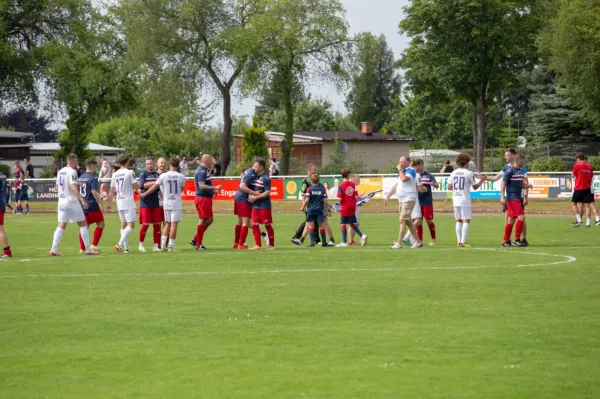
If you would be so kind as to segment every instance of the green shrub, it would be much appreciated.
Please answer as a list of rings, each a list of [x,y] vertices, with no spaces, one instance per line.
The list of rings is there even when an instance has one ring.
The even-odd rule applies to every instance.
[[[10,178],[11,174],[11,169],[9,165],[1,164],[0,165],[0,172],[5,175],[6,178]]]
[[[258,120],[255,116],[253,126],[246,129],[243,134],[242,150],[243,164],[250,164],[254,158],[259,157],[266,158],[268,155],[266,131],[266,126],[257,127]]]
[[[543,158],[538,158],[528,164],[527,166],[530,171],[541,172],[563,172],[568,170],[567,165],[563,161],[558,158],[554,157],[541,157]]]
[[[592,167],[594,171],[600,171],[600,157],[595,156],[592,156],[588,157],[588,162]]]

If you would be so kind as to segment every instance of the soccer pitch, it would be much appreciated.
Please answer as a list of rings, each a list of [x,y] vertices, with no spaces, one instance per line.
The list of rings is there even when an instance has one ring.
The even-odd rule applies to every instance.
[[[529,217],[528,222],[530,248],[500,249],[504,221],[501,216],[474,216],[469,241],[473,248],[457,249],[452,216],[436,216],[439,245],[420,249],[390,250],[398,230],[397,215],[362,214],[360,226],[369,237],[368,247],[332,248],[296,247],[289,241],[302,216],[275,214],[276,252],[232,251],[234,216],[217,215],[204,240],[209,251],[195,252],[187,242],[195,232],[196,217],[185,214],[177,241],[178,253],[137,253],[137,226],[130,238],[131,255],[120,255],[113,250],[119,231],[116,215],[108,215],[99,258],[78,255],[77,225],[69,225],[60,247],[63,258],[47,257],[56,225],[55,215],[7,216],[6,227],[15,258],[0,264],[0,397],[13,398],[222,398],[254,397],[277,398],[382,398],[600,398],[600,271],[598,259],[599,227],[573,229],[565,217]],[[151,230],[146,238],[146,250],[151,249]],[[338,240],[340,236],[335,217],[332,226]]]

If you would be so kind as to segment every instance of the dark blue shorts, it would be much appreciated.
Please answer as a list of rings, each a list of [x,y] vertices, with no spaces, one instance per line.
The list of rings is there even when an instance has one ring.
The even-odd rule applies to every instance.
[[[309,222],[321,223],[325,221],[325,217],[322,211],[319,213],[307,213],[306,221]]]
[[[28,194],[27,190],[21,190],[20,193],[19,197],[16,199],[19,201],[29,201]]]
[[[348,225],[357,224],[357,220],[355,215],[351,216],[341,216],[340,219],[340,225]]]

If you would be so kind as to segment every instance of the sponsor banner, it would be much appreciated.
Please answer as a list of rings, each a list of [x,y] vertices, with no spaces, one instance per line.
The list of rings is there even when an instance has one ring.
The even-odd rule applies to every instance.
[[[283,196],[277,199],[296,200],[302,200],[301,190],[302,178],[294,178],[292,179],[286,178],[282,181],[282,185],[285,189]],[[361,183],[359,187],[359,193],[376,191],[381,189],[381,177],[368,177],[362,178],[361,176]],[[325,177],[320,180],[321,184],[328,183],[330,188],[334,187],[336,183],[339,184],[343,182],[343,178],[339,177]],[[371,189],[376,186],[378,188]]]
[[[383,180],[381,177],[360,177],[360,186],[357,186],[357,191],[359,192],[360,196],[380,190],[382,190]],[[379,193],[375,195],[374,194],[373,199],[382,199],[382,193]]]
[[[29,201],[46,202],[58,202],[58,190],[55,183],[46,182],[32,183],[30,182],[28,191],[29,197]]]
[[[592,189],[595,197],[596,199],[600,199],[600,176],[596,175],[593,179]]]

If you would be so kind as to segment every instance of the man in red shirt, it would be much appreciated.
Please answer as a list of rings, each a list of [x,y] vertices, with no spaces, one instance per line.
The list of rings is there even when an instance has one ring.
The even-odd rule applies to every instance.
[[[350,180],[351,174],[349,169],[345,168],[340,172],[345,181],[339,186],[338,193],[338,197],[340,200],[340,221],[342,236],[342,243],[336,246],[343,247],[348,246],[347,239],[347,225],[349,225],[361,239],[361,245],[364,246],[367,244],[367,236],[360,231],[357,224],[357,220],[355,215],[356,211],[356,202],[358,195],[355,183]]]
[[[593,167],[586,161],[586,157],[584,153],[578,153],[576,156],[576,163],[571,174],[574,181],[574,191],[572,197],[572,201],[571,205],[576,217],[576,222],[572,223],[573,228],[582,226],[582,218],[584,209],[587,216],[586,228],[591,226],[591,209],[590,205],[594,200],[594,195],[591,190],[593,178]],[[580,211],[578,204],[583,204]]]

